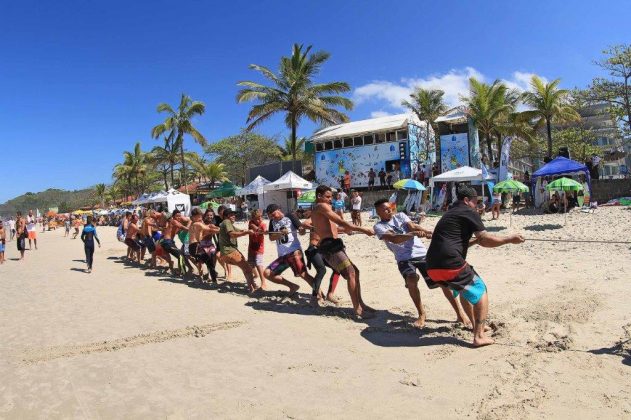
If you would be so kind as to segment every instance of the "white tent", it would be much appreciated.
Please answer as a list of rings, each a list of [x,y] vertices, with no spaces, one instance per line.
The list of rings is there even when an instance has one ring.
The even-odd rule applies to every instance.
[[[296,200],[292,197],[290,205],[290,200],[288,196],[288,191],[313,189],[314,187],[312,183],[304,179],[291,171],[289,171],[275,181],[263,186],[263,194],[259,194],[258,198],[261,208],[270,204],[277,204],[286,212],[293,210],[293,208],[296,204]]]
[[[483,181],[482,170],[474,168],[467,166],[463,166],[430,178],[430,186],[434,187],[435,183],[450,182],[482,181]],[[491,176],[486,178],[489,180],[495,179]]]
[[[287,172],[277,180],[268,184],[263,187],[264,192],[271,191],[305,189],[313,189],[314,187],[311,182],[307,181],[290,170]]]
[[[484,178],[481,169],[474,168],[467,166],[463,166],[433,177],[429,180],[431,189],[430,198],[434,196],[433,192],[436,183],[457,182],[482,181],[495,179],[492,175],[488,175],[487,178]],[[484,201],[484,186],[482,186],[482,198]]]
[[[236,195],[241,196],[257,194],[263,194],[263,187],[268,184],[270,184],[270,181],[263,177],[259,175],[251,182],[246,186],[236,191]]]
[[[141,205],[142,204],[149,204],[166,203],[168,211],[172,212],[176,209],[180,210],[185,216],[190,216],[191,206],[190,196],[171,188],[169,191],[162,191],[157,193],[145,194],[142,195],[131,204]]]

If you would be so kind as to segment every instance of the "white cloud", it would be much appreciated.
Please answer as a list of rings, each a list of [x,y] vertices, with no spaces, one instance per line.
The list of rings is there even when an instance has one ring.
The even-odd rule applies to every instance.
[[[389,112],[378,110],[380,111],[375,111],[371,112],[370,117],[373,118],[385,117],[391,115],[393,115]]]
[[[500,80],[508,87],[520,91],[526,91],[531,89],[530,83],[532,76],[537,75],[534,73],[515,71],[512,75],[511,79],[504,79]],[[539,76],[546,84],[549,81],[545,77]]]
[[[415,88],[420,87],[427,89],[442,89],[445,93],[444,98],[446,103],[449,107],[458,106],[461,102],[460,98],[467,95],[469,90],[469,80],[472,76],[481,81],[487,82],[491,80],[473,67],[466,67],[462,69],[453,69],[444,74],[436,74],[420,78],[403,78],[398,82],[378,80],[356,88],[353,93],[353,99],[357,105],[368,103],[378,104],[381,109],[371,113],[371,117],[384,116],[387,112],[383,108],[390,109],[394,112],[401,112],[406,109],[401,106],[401,102],[408,99]],[[530,79],[534,73],[515,71],[509,79],[501,80],[508,86],[522,91],[529,88]]]

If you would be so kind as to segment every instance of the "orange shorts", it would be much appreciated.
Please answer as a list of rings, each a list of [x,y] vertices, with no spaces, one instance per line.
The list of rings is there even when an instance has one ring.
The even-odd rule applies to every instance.
[[[241,262],[246,260],[245,259],[243,255],[240,251],[236,250],[231,253],[226,255],[222,254],[221,258],[225,263],[233,265],[237,265]]]
[[[34,231],[28,231],[28,239],[33,240],[33,239],[37,239],[37,235],[36,231],[32,230]]]

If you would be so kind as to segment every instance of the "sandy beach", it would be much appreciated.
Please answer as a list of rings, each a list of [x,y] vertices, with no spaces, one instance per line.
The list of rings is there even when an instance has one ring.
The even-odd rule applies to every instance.
[[[233,282],[204,287],[149,270],[142,270],[121,261],[125,246],[115,240],[115,228],[97,228],[103,244],[95,253],[94,273],[86,274],[82,242],[63,237],[63,229],[39,234],[39,251],[27,251],[25,261],[18,263],[15,242],[7,242],[7,262],[0,266],[1,299],[0,314],[0,417],[11,419],[50,418],[360,418],[618,418],[631,418],[631,313],[630,308],[631,250],[628,244],[596,244],[528,241],[519,247],[511,245],[494,249],[472,248],[468,258],[489,286],[490,317],[497,345],[479,349],[470,348],[472,333],[454,324],[454,314],[441,292],[421,286],[422,300],[428,312],[428,323],[422,331],[410,327],[415,311],[392,255],[378,239],[357,235],[346,237],[348,253],[360,269],[365,302],[379,310],[376,318],[365,322],[353,322],[345,283],[341,281],[336,294],[343,299],[340,309],[329,305],[318,312],[308,305],[309,288],[301,281],[301,300],[287,300],[284,293],[271,291],[259,298],[248,297],[241,272],[235,268]],[[499,233],[520,232],[528,238],[630,241],[631,211],[623,208],[599,208],[594,214],[570,213],[565,223],[563,215],[514,215],[510,228],[508,213],[498,221],[485,221],[488,230]],[[266,242],[266,264],[276,256],[274,243]],[[423,225],[432,227],[439,218],[428,218]],[[245,252],[248,238],[241,238],[238,245]]]

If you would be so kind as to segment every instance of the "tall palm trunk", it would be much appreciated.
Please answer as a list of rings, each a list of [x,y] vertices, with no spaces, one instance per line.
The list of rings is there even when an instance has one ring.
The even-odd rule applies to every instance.
[[[489,160],[489,162],[492,166],[493,159],[492,142],[489,135],[487,137],[486,133],[480,132],[480,134],[484,141],[486,142]]]
[[[170,160],[170,172],[171,186],[175,185],[174,184],[174,170],[175,162],[172,160]],[[168,189],[168,184],[166,187],[167,191]]]
[[[294,115],[292,118],[291,130],[292,130],[291,136],[292,154],[292,171],[295,172],[296,151],[297,131],[297,125],[296,120]]]
[[[184,187],[185,185],[185,193],[188,194],[187,182],[186,177],[186,167],[184,158],[183,137],[183,133],[179,133],[180,143],[180,156],[182,168]]]
[[[552,144],[551,127],[551,123],[550,118],[546,117],[547,138],[548,153],[548,157],[552,159]]]

